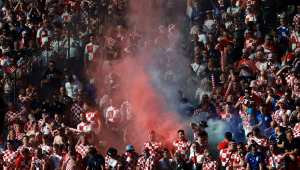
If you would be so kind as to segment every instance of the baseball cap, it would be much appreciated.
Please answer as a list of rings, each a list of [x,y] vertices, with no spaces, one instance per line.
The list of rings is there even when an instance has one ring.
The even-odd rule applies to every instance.
[[[135,151],[132,145],[128,145],[126,148],[126,152],[133,151]]]
[[[148,133],[148,134],[155,133],[155,131],[154,130],[150,130]]]

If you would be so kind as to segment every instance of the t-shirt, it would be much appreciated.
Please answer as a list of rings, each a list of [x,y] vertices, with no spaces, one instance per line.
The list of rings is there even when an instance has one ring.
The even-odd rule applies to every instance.
[[[291,143],[287,140],[284,141],[284,150],[288,150],[289,152],[293,151],[298,148],[300,148],[300,145],[299,140],[295,139],[291,142]],[[296,155],[300,155],[298,151],[298,154]]]
[[[68,96],[72,98],[74,103],[74,100],[75,102],[79,91],[82,91],[83,90],[82,85],[78,80],[76,80],[70,83],[71,82],[67,82],[65,85],[67,92]]]
[[[91,168],[95,170],[101,170],[101,165],[105,166],[103,165],[105,165],[105,160],[103,156],[99,154],[98,154],[96,158],[97,159],[95,159],[91,157],[88,159],[88,163],[87,167]]]
[[[53,87],[51,88],[60,88],[61,82],[60,84],[60,79],[54,78],[53,77],[54,72],[57,76],[62,76],[63,74],[60,70],[56,69],[52,71],[49,70],[51,69],[47,69],[42,77],[42,80],[46,79],[50,79],[50,82],[48,83],[47,84],[51,86]]]
[[[282,134],[278,136],[278,140],[277,143],[279,144],[283,144],[281,143],[287,140],[286,138],[286,135],[287,134],[283,133]],[[278,151],[282,153],[286,153],[285,152],[284,148],[278,148]]]
[[[264,155],[260,152],[256,153],[258,154],[254,156],[251,151],[247,156],[246,163],[249,163],[251,165],[251,169],[254,170],[259,170],[259,165],[260,163],[264,163]]]
[[[263,121],[262,126],[261,124],[260,129],[261,131],[266,129],[270,127],[270,122],[272,121],[272,117],[270,113],[269,115],[268,113],[264,115],[260,114],[258,114],[256,118],[257,118],[258,122],[259,122]]]

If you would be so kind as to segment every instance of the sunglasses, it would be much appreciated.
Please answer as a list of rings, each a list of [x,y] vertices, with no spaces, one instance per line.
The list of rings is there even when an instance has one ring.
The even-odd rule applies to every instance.
[[[68,70],[64,70],[64,72],[68,72]]]
[[[51,23],[49,22],[43,22],[46,23]]]
[[[267,39],[265,40],[270,40],[271,41],[273,39]]]
[[[205,156],[207,157],[211,157],[213,155],[209,154],[207,155]]]
[[[204,53],[202,54],[206,54],[208,53]]]
[[[50,65],[50,67],[54,67],[56,65]]]

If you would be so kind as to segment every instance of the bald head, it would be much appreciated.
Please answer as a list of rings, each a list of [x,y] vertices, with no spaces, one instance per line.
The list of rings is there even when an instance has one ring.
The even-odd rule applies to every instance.
[[[270,124],[271,128],[274,129],[278,126],[277,122],[275,121],[271,121]]]

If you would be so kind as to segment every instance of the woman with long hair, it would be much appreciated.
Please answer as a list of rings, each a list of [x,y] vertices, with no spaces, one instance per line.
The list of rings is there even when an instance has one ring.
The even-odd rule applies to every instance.
[[[218,161],[214,159],[212,154],[210,150],[206,150],[204,153],[204,156],[205,160],[202,167],[202,170],[217,170],[218,168]]]

